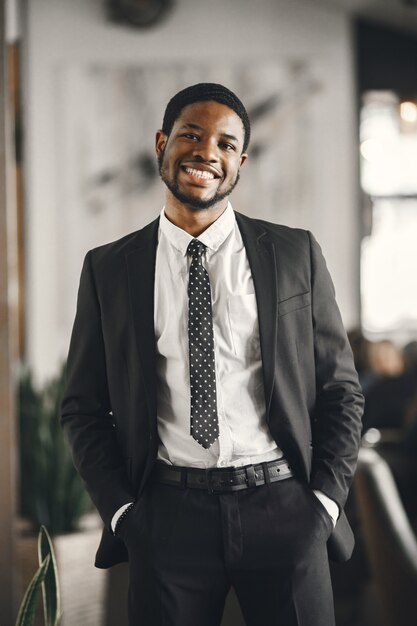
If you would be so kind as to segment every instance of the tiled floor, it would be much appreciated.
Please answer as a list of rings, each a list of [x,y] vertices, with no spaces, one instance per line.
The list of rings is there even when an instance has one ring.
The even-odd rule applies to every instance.
[[[62,615],[61,626],[102,626],[104,614],[104,601],[107,572],[94,567],[94,556],[102,531],[98,529],[56,538],[55,543],[60,580],[62,600]]]

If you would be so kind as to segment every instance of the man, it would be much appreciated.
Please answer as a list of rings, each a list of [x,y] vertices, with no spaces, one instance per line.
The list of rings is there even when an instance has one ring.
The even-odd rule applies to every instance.
[[[198,84],[176,93],[166,108],[162,129],[156,133],[156,151],[162,180],[166,187],[166,203],[159,219],[137,232],[87,253],[82,272],[75,321],[68,360],[68,384],[62,407],[62,423],[70,441],[76,465],[106,526],[95,564],[105,568],[128,558],[130,567],[129,620],[134,625],[211,626],[220,624],[225,597],[233,585],[248,626],[332,626],[334,617],[327,553],[342,561],[350,556],[354,541],[343,510],[357,459],[363,401],[330,278],[318,245],[310,233],[248,218],[233,211],[227,199],[239,179],[250,137],[250,121],[238,96],[219,84]]]

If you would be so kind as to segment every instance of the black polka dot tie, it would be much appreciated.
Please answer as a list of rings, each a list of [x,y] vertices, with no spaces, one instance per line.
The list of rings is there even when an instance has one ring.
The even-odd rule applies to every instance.
[[[188,326],[191,405],[191,414],[190,431],[193,438],[206,449],[212,445],[219,435],[216,394],[214,345],[213,332],[211,294],[209,276],[202,264],[202,256],[206,246],[196,239],[192,239],[186,252],[192,257],[190,268],[188,289],[189,305]]]

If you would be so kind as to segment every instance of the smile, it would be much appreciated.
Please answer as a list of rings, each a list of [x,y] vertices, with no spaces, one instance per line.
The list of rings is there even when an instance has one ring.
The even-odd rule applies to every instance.
[[[207,179],[211,180],[215,178],[214,174],[208,171],[204,170],[200,170],[190,167],[184,167],[185,171],[189,174],[196,177],[203,179]]]

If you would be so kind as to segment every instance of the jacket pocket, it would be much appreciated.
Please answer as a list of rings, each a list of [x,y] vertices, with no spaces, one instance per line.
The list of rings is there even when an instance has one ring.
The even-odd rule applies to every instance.
[[[311,292],[306,292],[304,293],[295,295],[278,303],[278,315],[282,316],[294,311],[310,306],[311,302]]]

